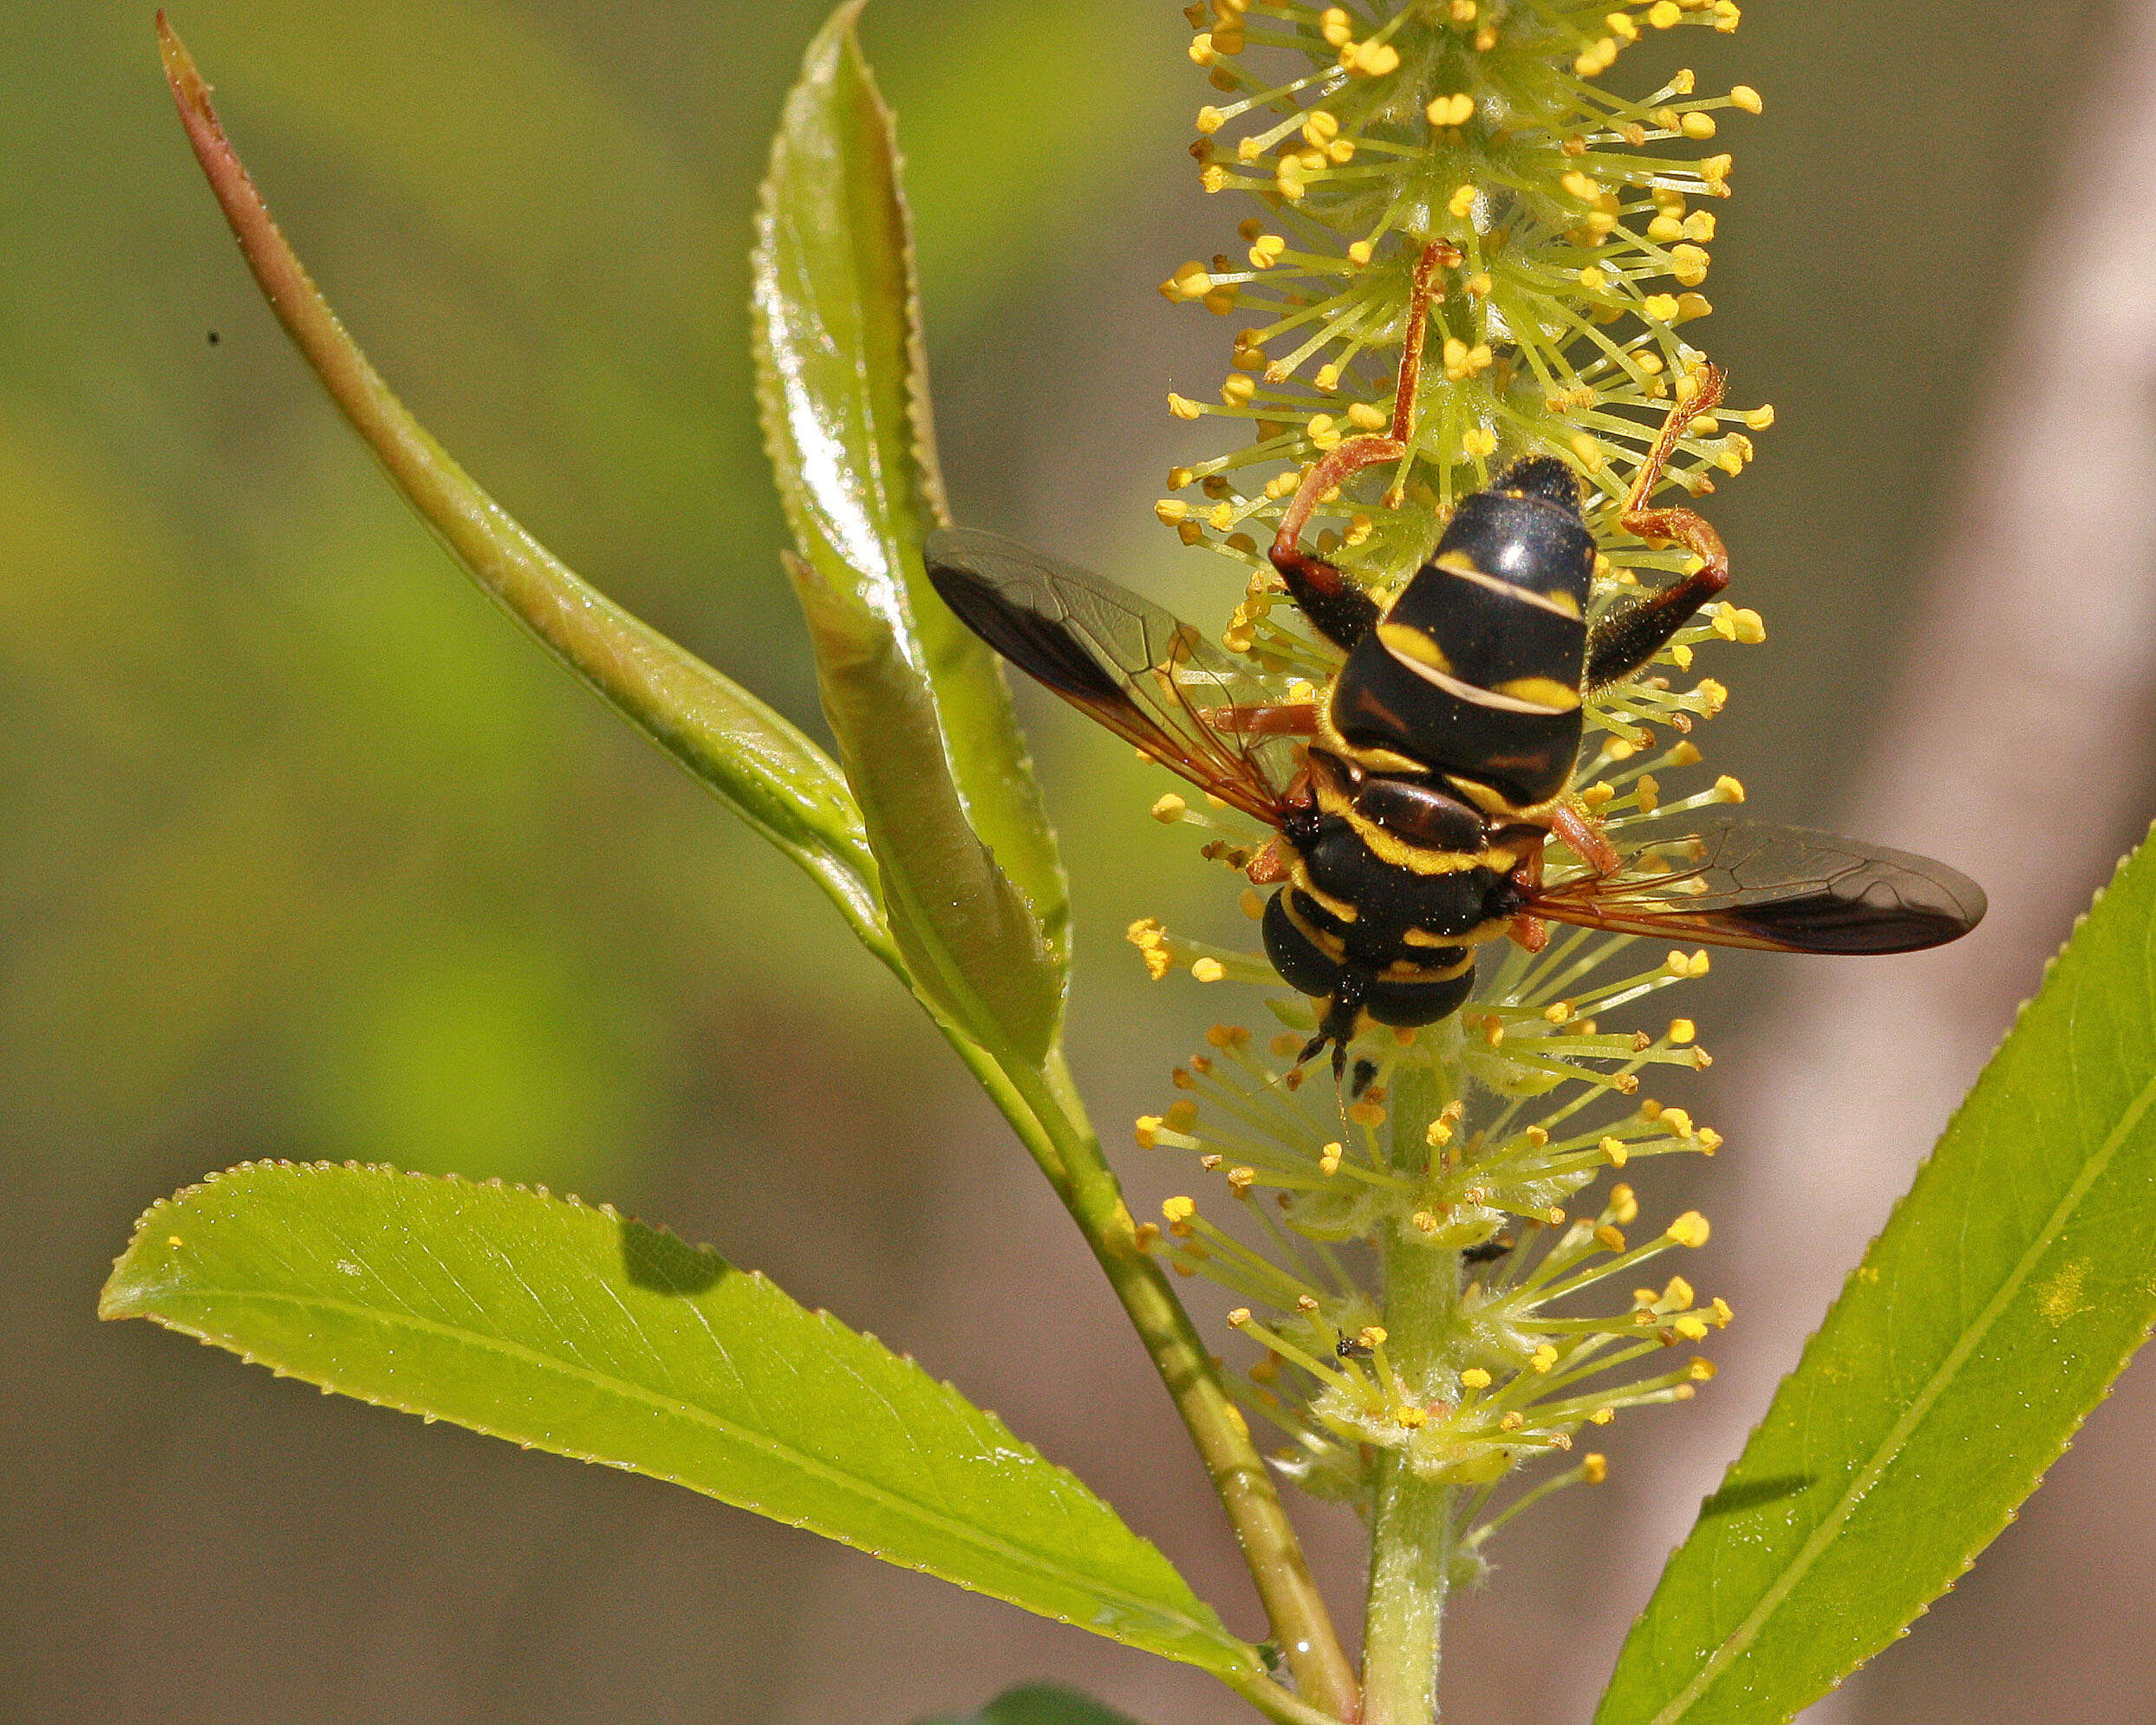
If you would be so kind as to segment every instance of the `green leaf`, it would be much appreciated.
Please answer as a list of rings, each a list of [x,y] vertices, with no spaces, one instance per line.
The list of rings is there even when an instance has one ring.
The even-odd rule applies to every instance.
[[[781,498],[811,583],[797,574],[817,646],[824,703],[880,864],[896,934],[935,1004],[980,1036],[986,1005],[1002,1033],[1037,1063],[1053,1042],[1066,981],[1068,908],[1064,878],[996,656],[945,608],[927,581],[920,548],[928,531],[948,521],[934,447],[908,224],[892,130],[855,36],[857,0],[835,12],[809,48],[775,140],[759,216],[753,291],[759,405]],[[947,873],[956,854],[975,853],[959,874]]]
[[[1738,1725],[1788,1719],[1889,1643],[1999,1533],[2156,1322],[2156,849],[2145,844],[2098,898],[1853,1276],[1664,1576],[1623,1650],[1597,1725]]]
[[[1228,1633],[1163,1556],[1076,1479],[1013,1437],[1001,1422],[875,1340],[796,1305],[765,1278],[616,1214],[536,1191],[357,1166],[246,1164],[152,1208],[102,1292],[101,1316],[147,1318],[322,1387],[557,1453],[651,1474],[1130,1644],[1246,1682],[1260,1669],[1255,1650]]]
[[[1006,1690],[978,1712],[962,1716],[947,1715],[922,1725],[1136,1725],[1128,1716],[1107,1708],[1079,1692],[1058,1685],[1034,1683]]]
[[[863,941],[886,960],[896,960],[876,902],[875,866],[858,810],[837,767],[813,743],[765,704],[582,582],[470,479],[399,401],[342,325],[282,235],[225,133],[192,58],[160,17],[166,70],[193,151],[270,306],[330,395],[401,491],[478,584],[523,624],[550,653],[806,871],[836,902]]]

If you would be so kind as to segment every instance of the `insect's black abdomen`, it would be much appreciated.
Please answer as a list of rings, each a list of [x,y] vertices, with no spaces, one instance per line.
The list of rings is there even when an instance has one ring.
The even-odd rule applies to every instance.
[[[1344,739],[1358,749],[1391,751],[1442,774],[1488,784],[1516,807],[1543,803],[1561,791],[1572,771],[1580,735],[1580,693],[1594,547],[1579,515],[1539,485],[1535,490],[1485,491],[1464,499],[1432,558],[1397,595],[1384,618],[1351,654],[1333,693],[1332,719]]]
[[[1465,947],[1421,947],[1379,969],[1339,956],[1339,923],[1306,895],[1291,887],[1275,895],[1267,908],[1261,929],[1267,958],[1289,986],[1325,1003],[1323,1016],[1330,1021],[1341,1006],[1349,1008],[1337,1030],[1352,1036],[1356,1012],[1365,1011],[1378,1023],[1406,1028],[1436,1022],[1457,1010],[1474,987],[1473,956]]]

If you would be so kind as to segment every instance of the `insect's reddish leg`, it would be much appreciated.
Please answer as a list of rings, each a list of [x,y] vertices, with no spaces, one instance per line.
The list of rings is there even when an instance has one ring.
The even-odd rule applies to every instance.
[[[1714,410],[1724,398],[1725,377],[1711,365],[1698,373],[1696,390],[1688,399],[1681,394],[1638,471],[1619,518],[1625,530],[1642,538],[1678,544],[1701,561],[1701,567],[1682,582],[1610,616],[1591,641],[1586,677],[1590,688],[1637,672],[1704,604],[1728,586],[1731,570],[1726,546],[1713,526],[1689,506],[1650,508],[1647,504],[1680,439],[1694,420]]]
[[[1200,716],[1212,728],[1241,736],[1316,736],[1319,730],[1319,708],[1314,701],[1245,705],[1201,710]]]
[[[1622,860],[1606,836],[1581,810],[1568,802],[1560,802],[1552,811],[1550,827],[1552,833],[1569,847],[1597,876],[1606,876],[1618,872]]]
[[[1438,240],[1424,247],[1413,272],[1402,358],[1397,378],[1392,420],[1388,432],[1345,439],[1326,452],[1303,478],[1285,512],[1269,555],[1299,602],[1306,588],[1319,600],[1340,596],[1348,586],[1331,563],[1301,550],[1299,540],[1313,512],[1325,498],[1362,468],[1402,459],[1410,451],[1415,404],[1436,271],[1459,255],[1449,243]],[[1397,504],[1397,495],[1388,496],[1388,506]]]
[[[1508,936],[1529,954],[1542,952],[1548,940],[1548,923],[1544,918],[1523,914],[1512,919]],[[1544,852],[1539,842],[1531,856],[1521,862],[1512,872],[1511,882],[1516,889],[1531,899],[1542,884]]]
[[[1287,879],[1290,872],[1280,840],[1276,838],[1267,842],[1245,867],[1246,876],[1255,885],[1276,884]]]

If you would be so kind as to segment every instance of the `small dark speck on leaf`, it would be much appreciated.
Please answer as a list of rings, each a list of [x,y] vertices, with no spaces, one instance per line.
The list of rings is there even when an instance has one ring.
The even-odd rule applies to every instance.
[[[218,345],[221,340],[220,333],[215,329],[207,330],[207,342],[209,345],[213,346]]]

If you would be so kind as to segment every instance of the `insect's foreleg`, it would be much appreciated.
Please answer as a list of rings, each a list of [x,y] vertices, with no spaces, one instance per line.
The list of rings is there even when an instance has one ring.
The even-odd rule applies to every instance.
[[[1621,679],[1642,669],[1702,606],[1726,588],[1730,576],[1729,555],[1718,533],[1704,518],[1686,506],[1649,508],[1649,499],[1682,435],[1695,419],[1718,407],[1724,392],[1724,374],[1710,366],[1699,373],[1697,385],[1689,395],[1682,394],[1640,468],[1619,520],[1625,530],[1642,538],[1677,544],[1700,560],[1701,567],[1676,585],[1605,616],[1588,641],[1586,682],[1591,689]]]
[[[1391,423],[1387,433],[1345,439],[1325,454],[1302,478],[1285,512],[1269,554],[1293,602],[1321,635],[1345,650],[1351,650],[1378,620],[1379,605],[1326,559],[1302,550],[1299,541],[1313,512],[1348,478],[1365,467],[1403,459],[1410,451],[1413,415],[1436,270],[1458,253],[1441,240],[1425,247],[1414,268]],[[1397,494],[1390,494],[1387,506],[1397,504]]]

